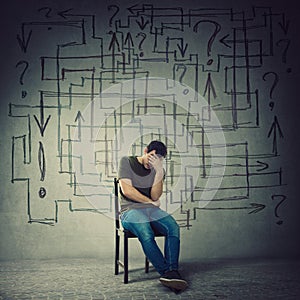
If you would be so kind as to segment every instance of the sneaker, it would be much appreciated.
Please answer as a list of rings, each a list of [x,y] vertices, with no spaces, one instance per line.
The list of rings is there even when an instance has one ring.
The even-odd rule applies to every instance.
[[[171,270],[173,271],[168,271],[160,277],[160,281],[164,286],[168,287],[177,293],[184,290],[188,285],[186,281],[182,279],[178,271],[176,270]]]

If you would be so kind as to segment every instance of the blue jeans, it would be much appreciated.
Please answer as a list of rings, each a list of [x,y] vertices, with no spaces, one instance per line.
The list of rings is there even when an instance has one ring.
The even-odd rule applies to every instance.
[[[157,207],[149,205],[149,208],[131,209],[121,214],[121,221],[124,228],[135,234],[138,238],[145,254],[154,267],[161,275],[170,270],[178,270],[178,264],[180,244],[180,232],[179,227],[174,218],[166,212]],[[162,253],[155,240],[154,231],[162,234],[165,236],[164,255]]]

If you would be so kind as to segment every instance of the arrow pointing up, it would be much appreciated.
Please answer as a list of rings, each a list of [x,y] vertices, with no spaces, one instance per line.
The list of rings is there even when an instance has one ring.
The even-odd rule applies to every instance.
[[[130,32],[128,32],[125,39],[124,43],[125,45],[127,44],[129,48],[134,46],[132,37]]]
[[[209,102],[208,100],[209,104],[210,102],[210,96],[211,92],[213,93],[213,97],[215,98],[217,97],[215,89],[211,78],[211,74],[209,73],[208,72],[208,76],[206,84],[205,89],[203,96],[205,97],[206,93],[208,93]]]
[[[85,121],[80,111],[79,110],[76,116],[75,121],[76,123],[78,120],[78,124],[81,125],[81,120]]]
[[[278,121],[277,116],[275,116],[272,124],[268,134],[268,138],[270,137],[273,132],[273,148],[272,152],[276,155],[278,154],[277,141],[277,130],[281,139],[282,138],[284,137]]]
[[[112,33],[112,38],[109,46],[109,50],[112,50],[114,52],[115,50],[116,45],[118,47],[118,51],[120,51],[120,46],[115,32]]]
[[[110,31],[109,33],[112,34],[112,38],[109,46],[109,50],[113,53],[111,54],[112,60],[112,81],[114,84],[115,80],[116,64],[116,62],[115,51],[116,45],[119,52],[120,50],[120,46],[115,32]]]
[[[75,121],[76,123],[78,120],[78,139],[81,140],[81,121],[85,121],[80,111],[79,110],[76,116]]]

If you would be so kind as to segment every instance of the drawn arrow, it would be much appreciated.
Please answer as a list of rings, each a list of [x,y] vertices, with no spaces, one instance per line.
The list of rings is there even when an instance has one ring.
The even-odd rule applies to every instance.
[[[258,203],[250,203],[250,204],[252,207],[254,209],[247,214],[257,213],[262,210],[266,207],[266,205]]]
[[[32,35],[32,30],[30,30],[28,35],[26,38],[25,30],[25,26],[32,26],[30,27],[37,26],[47,26],[49,29],[49,26],[57,26],[74,27],[82,30],[82,31],[81,35],[82,39],[81,43],[83,44],[87,43],[85,42],[84,21],[82,20],[80,21],[54,21],[48,22],[50,21],[44,22],[27,22],[22,24],[22,30],[21,37],[18,33],[17,38],[17,39],[22,51],[26,53],[30,39]],[[77,42],[73,42],[71,43],[67,43],[70,44],[75,43]],[[68,14],[64,14],[65,17]]]
[[[268,168],[270,166],[267,163],[256,160],[257,164],[225,164],[221,164],[215,163],[210,166],[213,167],[236,167],[240,168],[253,167],[262,167],[260,168],[255,170],[258,172],[262,171]]]
[[[26,37],[25,31],[25,27],[24,25],[26,24],[22,24],[22,30],[21,37],[18,33],[17,35],[17,39],[22,51],[25,53],[26,53],[29,43],[30,39],[32,35],[32,30],[30,30],[28,36]]]
[[[181,39],[181,43],[179,44],[177,44],[177,46],[183,58],[184,57],[185,53],[187,49],[188,44],[186,43],[184,47],[184,43],[183,39]]]
[[[123,45],[127,45],[128,47],[127,46],[128,52],[128,63],[131,64],[131,50],[133,46],[134,48],[134,45],[131,33],[129,31],[126,36],[125,41],[124,40]],[[127,49],[123,46],[122,48],[125,49]]]
[[[134,46],[134,45],[131,33],[129,32],[128,32],[125,39],[124,44],[125,46],[126,44],[129,48]]]
[[[136,22],[139,26],[141,30],[144,30],[147,25],[149,22],[149,20],[146,21],[146,23],[143,16],[141,16],[141,20],[139,21],[140,20],[136,20]]]
[[[70,8],[65,10],[64,10],[57,13],[57,15],[63,18],[64,19],[68,19],[68,17],[88,17],[92,19],[94,22],[95,15],[89,14],[78,14],[70,13],[73,9],[74,8]],[[76,22],[78,23],[78,21],[73,21]],[[72,21],[67,21],[70,22]],[[94,27],[93,30],[94,32]],[[94,23],[93,24],[94,26]]]
[[[259,172],[264,170],[268,168],[269,166],[267,163],[263,162],[257,160],[256,162],[260,165],[257,166],[262,166],[262,168],[256,170]]]
[[[212,91],[212,93],[214,98],[217,98],[217,95],[215,90],[214,85],[211,78],[211,75],[212,74],[208,73],[208,77],[206,83],[205,90],[203,95],[205,98],[206,93],[208,93],[208,102],[210,105],[210,97]]]
[[[67,19],[67,16],[71,16],[71,14],[67,14],[72,10],[74,9],[72,8],[68,9],[63,11],[61,11],[56,14],[65,19]]]
[[[248,214],[258,213],[258,212],[263,210],[266,206],[266,205],[259,203],[250,203],[250,206],[234,207],[219,207],[211,208],[207,207],[199,208],[194,208],[194,213],[196,213],[196,209],[207,210],[243,210],[248,209],[246,210],[251,210]]]
[[[113,52],[114,54],[115,50],[116,45],[117,47],[119,52],[120,50],[120,46],[115,32],[110,32],[111,35],[112,33],[112,38],[109,46],[109,50]]]
[[[115,50],[116,46],[119,52],[120,50],[120,46],[115,32],[110,31],[109,33],[112,34],[112,38],[109,47],[109,51],[113,52],[112,53],[112,81],[114,84],[115,80],[115,72],[116,68],[115,66],[116,64],[115,59],[116,61],[115,54]]]
[[[228,34],[226,35],[218,41],[220,42],[225,46],[229,48],[231,48],[231,46],[227,43],[229,42],[233,42],[229,40],[226,40],[226,38],[231,34]]]
[[[103,39],[99,36],[98,36],[96,32],[97,28],[96,23],[95,25],[96,20],[95,15],[91,14],[80,14],[72,13],[70,12],[74,9],[72,8],[67,9],[62,11],[60,11],[56,14],[64,19],[71,19],[68,17],[75,17],[86,18],[90,18],[91,22],[92,32],[92,38],[95,39]],[[82,28],[83,34],[84,32],[84,27],[85,20],[81,20],[82,24]],[[86,44],[85,37],[85,33],[84,35],[82,44]]]
[[[279,25],[283,31],[285,35],[287,34],[289,27],[290,21],[285,19],[285,14],[282,14],[282,22],[278,22]]]
[[[76,122],[78,122],[78,139],[81,140],[81,121],[85,121],[80,111],[79,110],[76,116],[75,121]]]
[[[34,115],[34,117],[38,126],[40,130],[41,136],[44,136],[44,132],[51,116],[49,115],[46,120],[46,123],[44,120],[44,108],[43,99],[41,96],[40,101],[40,121],[36,115]]]
[[[273,148],[272,152],[276,155],[278,154],[277,141],[277,130],[281,139],[282,138],[284,137],[278,121],[277,116],[274,116],[274,120],[272,124],[268,134],[268,138],[270,137],[273,132]]]
[[[136,7],[140,4],[136,4],[126,9],[132,14],[135,14],[137,10],[138,11],[144,11],[141,9]]]

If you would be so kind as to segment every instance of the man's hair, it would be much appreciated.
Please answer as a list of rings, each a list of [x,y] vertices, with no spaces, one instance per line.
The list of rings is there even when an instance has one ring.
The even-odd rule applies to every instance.
[[[160,155],[164,157],[166,157],[167,153],[167,149],[164,143],[155,140],[155,141],[150,142],[148,146],[147,147],[147,153],[152,152],[150,151],[156,150],[156,154]]]

